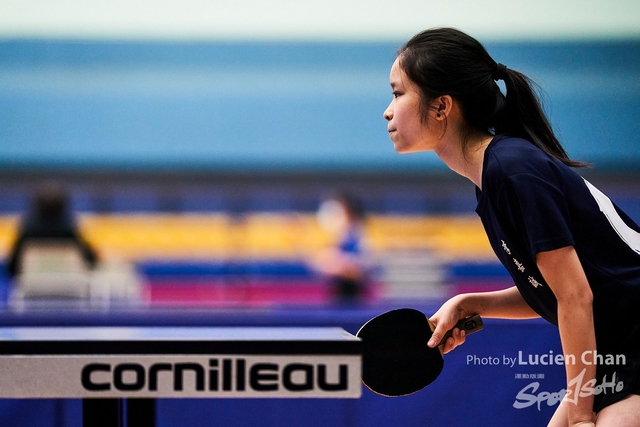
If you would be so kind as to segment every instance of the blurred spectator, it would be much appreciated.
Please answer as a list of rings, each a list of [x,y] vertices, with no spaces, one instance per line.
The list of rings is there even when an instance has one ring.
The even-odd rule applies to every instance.
[[[25,244],[37,240],[49,240],[57,242],[72,243],[77,246],[88,267],[93,268],[97,261],[96,253],[80,236],[72,213],[69,204],[69,198],[65,188],[55,183],[46,183],[39,188],[32,202],[31,208],[21,222],[17,238],[7,257],[7,273],[14,278],[19,272]]]
[[[322,227],[330,233],[335,240],[335,245],[318,254],[314,261],[314,267],[330,279],[336,301],[341,302],[356,302],[365,296],[368,279],[367,269],[368,262],[363,240],[363,223],[365,216],[364,210],[359,199],[348,193],[341,192],[323,201],[318,209],[317,216]]]

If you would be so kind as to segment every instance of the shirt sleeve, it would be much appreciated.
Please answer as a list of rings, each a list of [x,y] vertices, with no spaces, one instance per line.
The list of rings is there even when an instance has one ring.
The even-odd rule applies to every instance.
[[[519,173],[505,178],[497,196],[497,207],[504,214],[526,245],[532,257],[541,252],[548,251],[574,245],[574,241],[571,229],[571,219],[565,196],[558,183],[551,179],[526,173]]]

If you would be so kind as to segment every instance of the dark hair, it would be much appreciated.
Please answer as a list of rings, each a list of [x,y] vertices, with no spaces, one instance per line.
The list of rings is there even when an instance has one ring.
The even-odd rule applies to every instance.
[[[364,208],[362,200],[357,196],[351,192],[344,190],[339,190],[334,192],[329,198],[334,200],[342,204],[346,211],[348,215],[352,220],[361,221],[365,220],[366,216],[365,208]]]
[[[477,40],[458,30],[451,28],[438,28],[424,31],[414,36],[398,50],[399,65],[404,72],[419,88],[422,96],[422,107],[426,109],[432,108],[432,101],[440,96],[449,95],[458,102],[466,124],[463,141],[463,151],[467,152],[468,144],[467,137],[473,133],[486,132],[493,134],[503,134],[528,140],[550,155],[573,167],[586,167],[585,163],[571,160],[555,135],[550,124],[545,115],[538,97],[534,91],[535,84],[523,74],[497,63]],[[495,80],[505,80],[506,97],[501,91]]]
[[[60,184],[53,182],[47,182],[39,187],[33,201],[33,209],[40,218],[57,218],[65,215],[68,208],[69,200],[67,192]]]

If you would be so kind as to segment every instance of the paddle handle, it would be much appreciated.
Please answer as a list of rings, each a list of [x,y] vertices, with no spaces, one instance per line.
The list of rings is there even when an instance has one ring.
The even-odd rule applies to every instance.
[[[461,320],[455,325],[454,329],[457,328],[464,331],[467,335],[478,331],[483,329],[483,322],[481,317],[477,314]],[[453,333],[453,329],[445,334],[440,344],[444,343]]]

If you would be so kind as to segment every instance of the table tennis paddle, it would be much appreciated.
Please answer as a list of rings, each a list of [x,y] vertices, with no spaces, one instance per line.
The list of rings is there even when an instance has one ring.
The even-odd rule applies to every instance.
[[[402,308],[383,313],[371,319],[361,327],[356,336],[363,340],[362,382],[375,393],[387,396],[401,396],[413,393],[425,387],[435,380],[442,371],[444,364],[442,345],[451,335],[452,331],[447,332],[440,345],[433,348],[426,346],[435,327],[421,311],[408,308]],[[481,316],[475,315],[457,322],[456,327],[469,334],[484,328]]]

